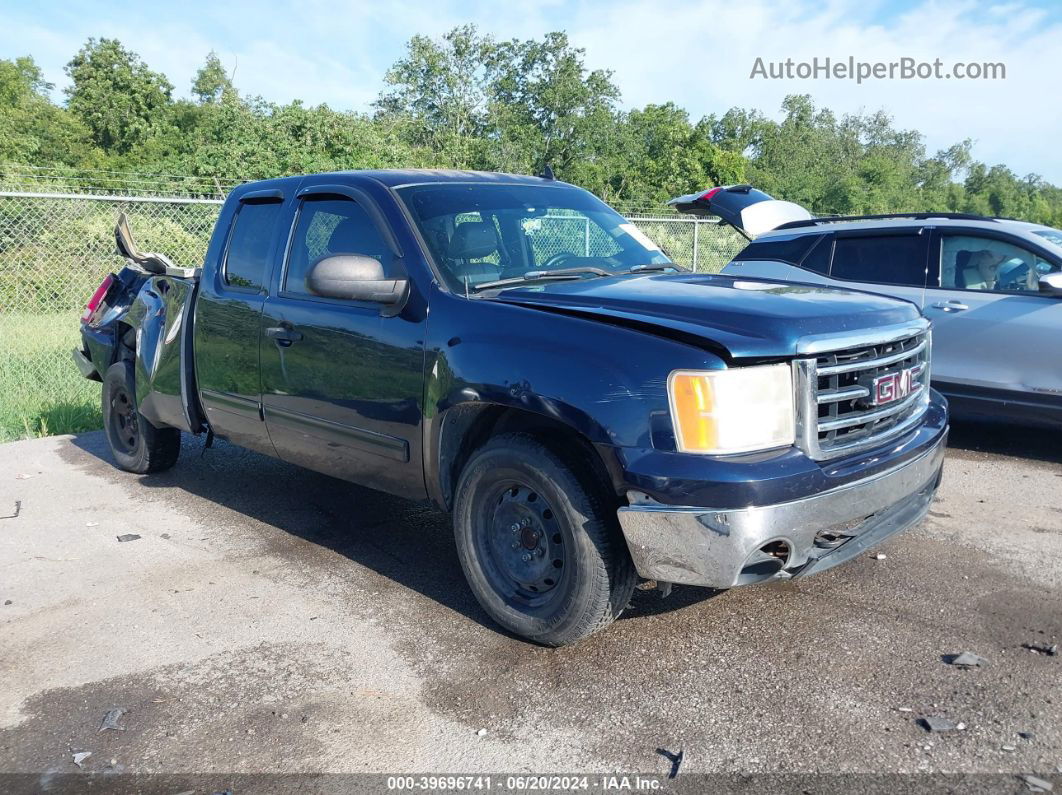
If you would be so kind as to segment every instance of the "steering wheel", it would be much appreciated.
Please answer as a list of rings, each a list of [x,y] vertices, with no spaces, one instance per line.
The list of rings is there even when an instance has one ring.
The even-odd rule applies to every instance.
[[[571,252],[559,252],[545,261],[539,268],[543,270],[550,270],[570,259],[576,258],[578,255]]]

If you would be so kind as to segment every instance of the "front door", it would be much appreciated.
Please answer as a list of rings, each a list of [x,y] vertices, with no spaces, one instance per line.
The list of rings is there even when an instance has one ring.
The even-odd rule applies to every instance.
[[[1016,240],[969,230],[941,231],[934,243],[940,286],[928,290],[924,314],[933,321],[933,377],[950,395],[1015,400],[1032,403],[1058,402],[1062,395],[1062,299],[1039,293],[1038,277],[1059,270],[1060,264]]]
[[[265,303],[262,318],[262,399],[267,428],[277,452],[285,461],[414,499],[425,496],[420,443],[423,391],[423,320],[382,315],[378,304],[324,298],[310,293],[305,280],[315,262],[331,254],[361,254],[379,259],[389,274],[396,265],[394,248],[366,206],[367,199],[360,200],[353,195],[311,194],[301,197],[286,260],[275,289]]]

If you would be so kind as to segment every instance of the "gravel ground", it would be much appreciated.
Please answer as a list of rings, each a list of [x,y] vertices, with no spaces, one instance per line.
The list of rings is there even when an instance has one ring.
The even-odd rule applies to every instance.
[[[819,774],[908,774],[898,780],[920,787],[938,779],[923,773],[970,774],[963,788],[1028,791],[1016,774],[1035,773],[1062,788],[1062,657],[1035,653],[1027,645],[1062,643],[1062,435],[968,424],[954,428],[942,489],[927,521],[860,559],[813,578],[716,594],[696,588],[636,592],[632,609],[608,630],[575,647],[549,651],[500,633],[475,603],[461,577],[446,517],[424,507],[305,471],[223,444],[207,451],[189,439],[176,469],[139,479],[113,468],[100,432],[0,445],[0,517],[22,502],[18,518],[0,519],[0,753],[0,789],[61,789],[97,779],[71,779],[74,752],[88,751],[81,772],[156,774],[156,789],[176,793],[185,779],[200,787],[241,774],[641,772],[670,787],[704,773],[728,773],[734,789],[758,774],[808,774],[815,791],[845,787]],[[941,658],[968,650],[988,659],[985,666],[965,671]],[[946,718],[964,728],[931,734],[919,723],[928,716]],[[122,708],[118,730],[98,731],[105,712]],[[683,756],[677,780],[666,781],[673,764],[658,749]],[[281,779],[263,779],[243,791],[281,789]]]

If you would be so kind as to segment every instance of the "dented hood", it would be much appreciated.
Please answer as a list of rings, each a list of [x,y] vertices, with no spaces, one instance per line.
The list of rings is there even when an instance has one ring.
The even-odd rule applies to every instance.
[[[681,338],[701,340],[707,347],[724,348],[734,359],[795,356],[801,338],[871,330],[880,326],[910,322],[921,316],[915,304],[870,293],[815,286],[705,274],[680,273],[542,283],[503,290],[492,300],[572,314],[628,326],[651,326]]]

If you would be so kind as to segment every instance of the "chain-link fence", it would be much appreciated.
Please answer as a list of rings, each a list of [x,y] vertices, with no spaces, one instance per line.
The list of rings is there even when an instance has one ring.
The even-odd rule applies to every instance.
[[[33,192],[0,189],[0,413],[0,441],[20,436],[72,431],[98,426],[98,386],[82,379],[70,359],[70,352],[78,343],[78,318],[86,301],[105,276],[123,265],[114,251],[113,228],[119,212],[126,212],[140,248],[164,253],[180,265],[197,265],[203,261],[221,199],[168,196],[131,196],[90,193]],[[678,263],[698,271],[717,271],[743,246],[742,239],[732,230],[709,222],[663,213],[628,215],[636,225]],[[565,238],[566,249],[576,253],[595,251],[606,242],[581,220],[547,215],[539,232]]]

